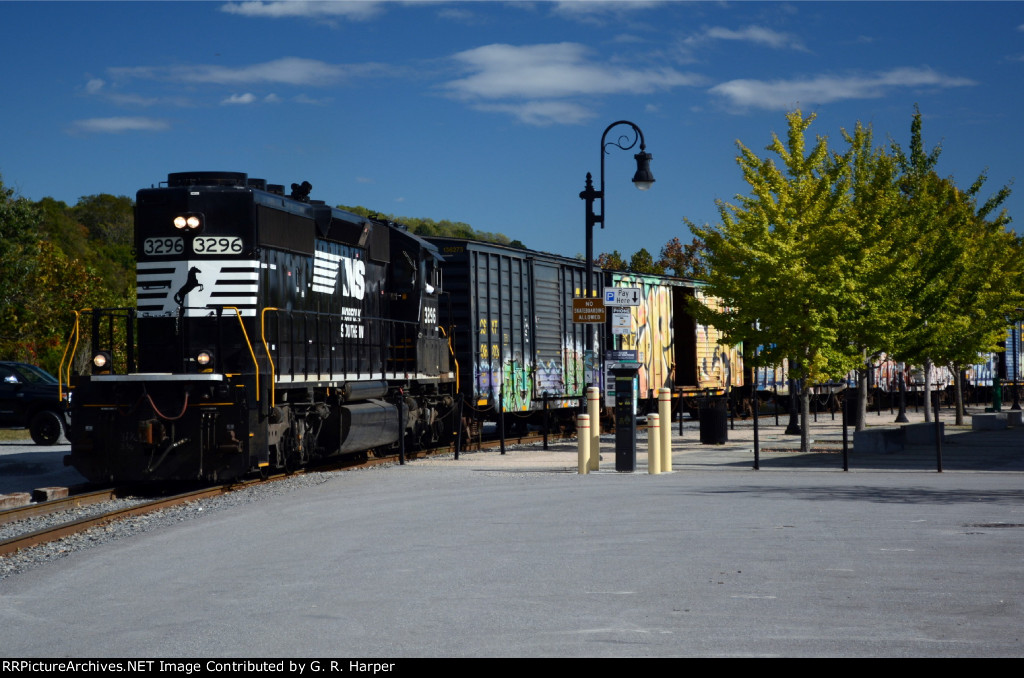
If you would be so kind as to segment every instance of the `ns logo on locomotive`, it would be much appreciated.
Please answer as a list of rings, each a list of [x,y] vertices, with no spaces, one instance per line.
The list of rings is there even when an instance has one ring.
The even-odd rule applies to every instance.
[[[93,353],[91,373],[77,378],[72,412],[71,453],[65,460],[92,481],[222,480],[301,465],[312,459],[338,454],[389,453],[401,439],[424,444],[448,438],[453,430],[455,382],[447,333],[437,325],[441,259],[435,246],[395,225],[359,216],[310,199],[310,184],[292,184],[292,191],[234,171],[170,173],[165,184],[137,192],[135,222],[137,305],[135,309],[94,309],[78,318],[74,338]]]

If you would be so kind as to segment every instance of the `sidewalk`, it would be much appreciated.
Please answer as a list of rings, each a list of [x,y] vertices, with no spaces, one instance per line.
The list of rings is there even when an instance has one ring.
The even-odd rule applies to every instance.
[[[993,431],[972,431],[970,415],[985,412],[983,407],[968,408],[964,426],[955,426],[953,411],[945,409],[940,412],[940,420],[944,425],[941,458],[942,471],[1001,472],[1024,472],[1024,427]],[[773,415],[759,418],[759,470],[843,470],[843,434],[840,414],[819,413],[817,423],[812,415],[810,425],[811,453],[800,453],[800,436],[784,434],[789,417],[780,416],[778,426]],[[673,471],[720,471],[754,469],[753,423],[751,419],[732,421],[725,445],[704,445],[699,443],[699,422],[687,418],[680,436],[678,419],[672,423]],[[458,461],[452,455],[412,462],[427,466],[455,464],[487,470],[512,469],[523,471],[578,472],[576,441],[550,442],[547,452],[538,444],[507,447],[505,456],[494,450],[462,452]],[[937,472],[939,456],[935,445],[914,445],[897,452],[867,452],[854,449],[854,428],[847,427],[848,468],[850,472],[887,471]],[[615,434],[603,434],[601,438],[601,465],[597,473],[615,473]],[[898,429],[894,414],[885,409],[881,414],[869,412],[865,420],[868,430],[883,428]],[[635,473],[647,473],[647,435],[644,426],[638,426]],[[911,424],[924,422],[924,413],[911,410],[907,414]]]

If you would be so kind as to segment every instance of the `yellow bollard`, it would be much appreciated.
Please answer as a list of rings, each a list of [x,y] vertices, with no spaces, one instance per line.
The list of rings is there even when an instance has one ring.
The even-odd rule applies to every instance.
[[[600,454],[600,387],[589,387],[587,390],[587,405],[588,415],[590,419],[590,456],[588,464],[589,470],[599,470]]]
[[[590,442],[590,419],[588,415],[578,415],[577,420],[578,448],[578,474],[588,474],[588,465]]]
[[[648,468],[649,474],[659,474],[661,471],[661,464],[660,445],[661,441],[659,421],[659,415],[655,414],[649,414],[647,418],[648,448]]]
[[[661,470],[664,472],[671,472],[672,470],[671,418],[671,390],[667,388],[661,388],[658,395],[660,428],[661,436]]]

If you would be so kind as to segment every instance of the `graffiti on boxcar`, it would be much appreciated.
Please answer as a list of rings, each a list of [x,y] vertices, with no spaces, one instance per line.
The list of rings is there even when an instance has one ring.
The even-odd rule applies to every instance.
[[[563,394],[563,375],[562,366],[554,359],[550,359],[546,361],[540,360],[536,363],[535,377],[537,393],[542,394],[546,392],[550,394]]]
[[[520,411],[530,409],[534,391],[534,367],[522,359],[518,353],[508,360],[503,361],[496,345],[490,350],[488,359],[482,351],[476,370],[475,378],[477,398],[482,399],[486,398],[496,405],[501,395],[505,411]]]
[[[504,363],[501,377],[502,381],[500,386],[505,411],[523,411],[528,410],[532,402],[533,384],[533,371],[530,365],[526,364],[517,352],[511,360]]]
[[[585,368],[583,351],[572,347],[563,347],[560,359],[538,360],[534,374],[535,386],[535,394],[542,394],[546,392],[552,395],[577,396],[582,394],[585,383]]]
[[[585,384],[585,376],[584,353],[579,347],[565,347],[563,350],[563,357],[564,393],[571,396],[582,395]]]
[[[637,350],[640,363],[638,375],[638,392],[644,397],[654,390],[664,387],[672,388],[674,384],[674,342],[672,296],[672,287],[662,285],[660,279],[644,276],[623,276],[615,284],[621,287],[640,287],[642,294],[641,305],[631,308],[631,334],[622,337],[621,348],[625,350]]]
[[[742,384],[743,372],[742,345],[731,346],[725,343],[722,333],[713,326],[697,324],[696,328],[698,372],[698,387],[703,388],[724,389],[730,386],[738,386]],[[694,293],[698,300],[709,307],[721,309],[722,305],[720,301],[705,294],[698,288]]]

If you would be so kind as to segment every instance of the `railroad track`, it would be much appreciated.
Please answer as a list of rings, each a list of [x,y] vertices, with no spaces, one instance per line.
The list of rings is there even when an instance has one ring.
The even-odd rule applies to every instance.
[[[191,502],[207,499],[261,484],[268,483],[300,475],[307,472],[324,472],[399,463],[396,456],[377,458],[371,456],[363,460],[342,459],[287,474],[275,474],[263,479],[240,481],[218,486],[207,487],[158,498],[136,496],[131,488],[106,488],[81,492],[62,498],[30,504],[0,511],[0,527],[14,534],[0,541],[0,557],[34,546],[54,541],[120,520]],[[65,521],[47,521],[45,526],[33,529],[33,525],[44,521],[47,517],[90,507],[98,507],[95,512],[87,516],[70,518]],[[406,454],[407,460],[454,452],[454,447],[449,445],[429,450],[420,450]],[[539,434],[506,436],[506,445],[539,443],[543,439]],[[475,440],[471,449],[463,449],[462,453],[479,451],[500,447],[500,440]],[[119,503],[115,508],[106,508],[102,506],[112,502]],[[16,523],[24,523],[24,530],[19,530]],[[554,440],[560,439],[549,435]]]

